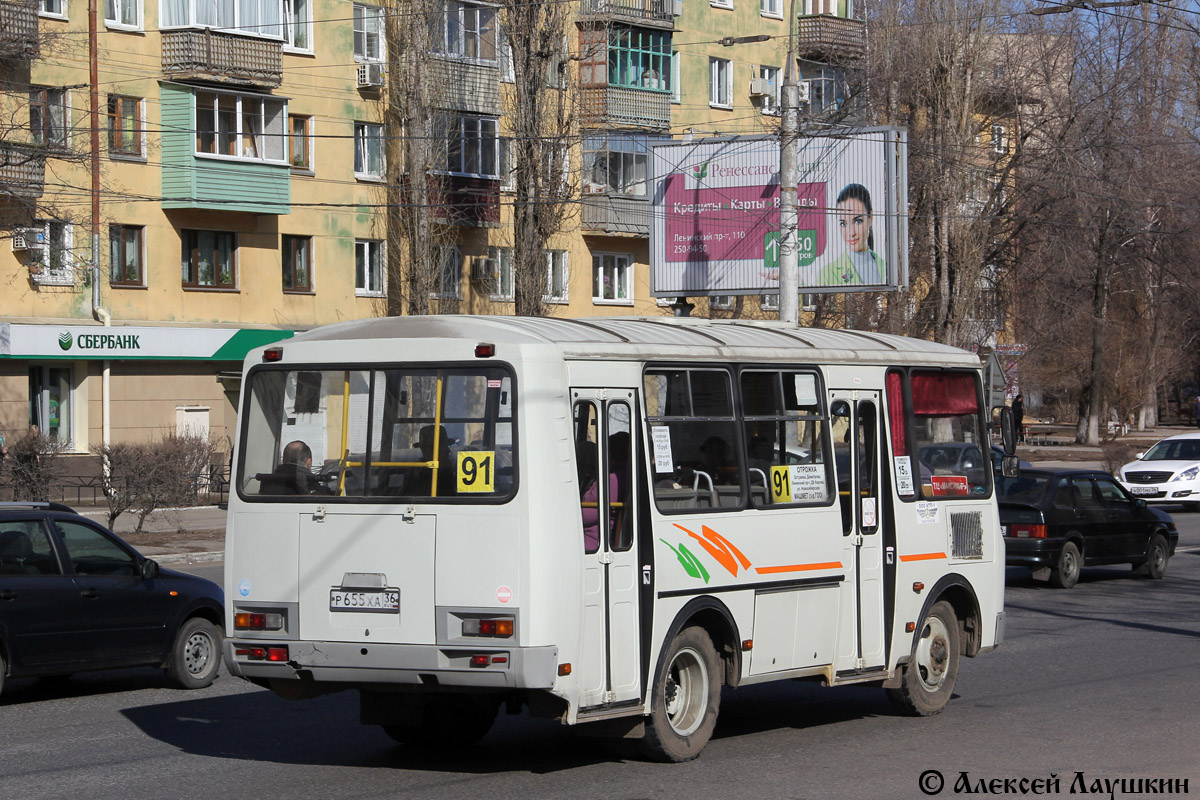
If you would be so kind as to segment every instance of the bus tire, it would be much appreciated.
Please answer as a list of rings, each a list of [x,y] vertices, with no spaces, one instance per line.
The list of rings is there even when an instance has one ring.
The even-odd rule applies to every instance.
[[[211,685],[215,679],[222,659],[222,636],[220,630],[212,623],[200,617],[190,618],[179,628],[165,668],[166,677],[172,686],[182,689],[199,689]]]
[[[651,712],[647,719],[645,736],[640,743],[641,751],[648,759],[666,762],[681,762],[694,759],[707,744],[715,728],[720,702],[722,667],[708,633],[701,628],[693,626],[683,629],[674,639],[660,658],[651,696]]]
[[[1082,557],[1076,544],[1072,542],[1066,542],[1063,546],[1058,562],[1050,576],[1050,584],[1056,588],[1065,589],[1073,588],[1078,581],[1082,564]]]
[[[934,604],[922,624],[908,661],[902,668],[903,672],[900,687],[887,690],[889,698],[897,711],[910,716],[930,716],[941,712],[949,701],[954,689],[961,659],[960,632],[957,618],[952,606],[944,600]]]
[[[498,712],[498,703],[493,700],[465,695],[444,695],[431,698],[421,709],[419,722],[413,724],[381,725],[383,731],[395,741],[408,746],[422,748],[462,747],[476,745],[490,730]]]

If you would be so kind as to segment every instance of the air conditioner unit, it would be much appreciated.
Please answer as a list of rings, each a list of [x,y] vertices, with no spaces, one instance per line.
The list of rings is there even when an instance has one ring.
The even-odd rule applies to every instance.
[[[682,16],[683,12],[683,0],[674,0],[673,5],[673,16]]]
[[[357,84],[358,88],[377,87],[384,85],[384,65],[376,63],[364,63],[357,66]]]
[[[46,234],[44,229],[40,228],[15,228],[12,232],[12,249],[15,251],[23,251],[39,249],[46,245]]]
[[[774,92],[773,82],[765,78],[753,78],[750,83],[749,93],[751,97],[773,96]]]
[[[497,267],[495,259],[484,257],[474,257],[471,262],[471,281],[475,283],[489,283],[493,280]]]

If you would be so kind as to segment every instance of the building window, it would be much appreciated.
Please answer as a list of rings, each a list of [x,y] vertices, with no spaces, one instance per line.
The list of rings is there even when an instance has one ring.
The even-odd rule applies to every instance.
[[[312,52],[312,16],[310,0],[283,0],[283,35],[285,47],[306,52]]]
[[[996,154],[1003,154],[1008,152],[1008,143],[1005,126],[1001,125],[993,125],[991,129],[991,138],[993,149]]]
[[[383,125],[377,124],[356,122],[354,128],[354,140],[355,148],[354,173],[358,178],[382,179],[384,174],[384,154]]]
[[[501,138],[499,142],[500,174],[500,190],[512,192],[516,190],[516,171],[512,151],[513,141],[509,138]]]
[[[218,3],[212,0],[165,0],[160,5],[160,28],[194,27],[217,28],[232,32],[245,32],[278,40],[283,38],[282,3],[278,0],[227,0]]]
[[[110,284],[114,286],[144,286],[143,253],[143,226],[110,225]]]
[[[221,156],[245,160],[285,163],[285,134],[286,104],[284,100],[259,96],[207,91],[195,93],[196,154]]]
[[[383,242],[374,240],[356,240],[355,247],[356,263],[355,284],[356,294],[360,296],[382,296],[384,291],[383,280]]]
[[[760,13],[764,16],[778,18],[782,18],[782,4],[781,0],[760,0]]]
[[[288,162],[294,170],[309,172],[313,170],[311,130],[311,118],[306,116],[290,115],[288,119]]]
[[[36,145],[64,148],[67,142],[66,125],[68,108],[67,101],[67,93],[64,89],[36,88],[30,92],[30,128],[32,140]]]
[[[116,27],[136,30],[141,27],[141,0],[104,0],[104,16],[106,25]]]
[[[680,53],[677,51],[673,51],[671,57],[671,78],[670,83],[671,99],[673,103],[681,103],[681,84],[682,82],[680,68]]]
[[[499,179],[499,147],[500,141],[497,135],[497,119],[463,115],[450,118],[448,125],[447,171],[451,173]]]
[[[47,439],[70,448],[72,444],[74,385],[72,366],[50,366],[36,365],[29,368],[29,421],[31,425],[37,425],[40,431]]]
[[[612,25],[609,32],[608,59],[608,84],[614,86],[669,93],[673,82],[671,38],[671,32]]]
[[[499,43],[498,51],[499,55],[501,73],[500,78],[502,82],[512,83],[515,82],[515,63],[511,43],[503,29],[499,29],[498,35]]]
[[[40,0],[39,13],[52,16],[62,17],[66,18],[66,9],[65,0]]]
[[[735,298],[731,295],[715,295],[710,297],[710,309],[722,311],[733,310],[735,303]]]
[[[457,246],[443,246],[440,250],[439,269],[435,286],[431,296],[441,299],[456,299],[460,297],[461,277],[461,254]]]
[[[732,65],[730,61],[722,59],[710,58],[710,95],[709,102],[711,106],[731,108],[731,83]]]
[[[511,302],[514,298],[514,280],[511,248],[505,247],[490,247],[488,257],[493,271],[490,283],[490,299],[494,301]]]
[[[376,7],[355,3],[353,9],[354,53],[355,59],[359,61],[378,62],[383,60],[382,43],[385,23],[383,9]]]
[[[52,285],[73,286],[75,282],[73,243],[73,225],[57,220],[35,220],[34,225],[42,230],[42,240],[45,244],[35,255],[39,268],[33,278],[37,285]]]
[[[585,137],[583,153],[583,193],[615,193],[628,196],[645,197],[647,193],[647,182],[648,154],[651,137],[611,134]]]
[[[312,292],[312,237],[282,235],[282,284],[284,292]]]
[[[143,152],[142,101],[138,98],[109,95],[107,107],[109,135],[108,145],[110,154],[140,157]]]
[[[760,110],[763,114],[778,115],[780,111],[781,71],[779,67],[759,66],[759,80],[766,81],[768,93],[760,97]]]
[[[632,265],[632,256],[627,254],[618,254],[598,253],[593,255],[593,300],[599,302],[611,301],[632,302]]]
[[[710,5],[714,7],[720,8],[733,9],[733,0],[710,0]]]
[[[183,230],[181,234],[182,246],[182,285],[188,288],[209,288],[236,289],[236,267],[235,260],[236,238],[233,232],[213,231]]]
[[[441,54],[494,63],[496,57],[496,31],[495,8],[454,0],[447,0],[444,10],[433,33],[433,50]]]
[[[552,303],[567,303],[569,299],[569,280],[567,251],[546,251],[547,267],[547,292],[545,300]]]
[[[779,309],[779,295],[777,294],[765,294],[760,296],[760,306],[763,311],[772,311],[777,312]]]

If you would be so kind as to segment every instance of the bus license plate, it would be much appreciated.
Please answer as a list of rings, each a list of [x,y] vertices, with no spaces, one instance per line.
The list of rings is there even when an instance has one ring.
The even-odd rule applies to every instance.
[[[1131,493],[1135,495],[1156,495],[1159,491],[1158,487],[1154,486],[1134,486],[1130,488]]]
[[[352,612],[399,613],[399,605],[400,593],[398,589],[369,590],[354,590],[330,589],[330,610],[334,612]]]

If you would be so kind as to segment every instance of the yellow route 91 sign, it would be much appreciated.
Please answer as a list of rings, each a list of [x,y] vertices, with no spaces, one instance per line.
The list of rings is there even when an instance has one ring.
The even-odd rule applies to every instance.
[[[791,480],[788,466],[771,466],[771,489],[773,502],[778,503],[792,503]]]
[[[457,477],[457,489],[459,493],[484,492],[494,492],[495,451],[460,451],[457,455],[458,462]]]

